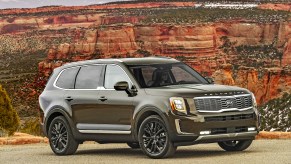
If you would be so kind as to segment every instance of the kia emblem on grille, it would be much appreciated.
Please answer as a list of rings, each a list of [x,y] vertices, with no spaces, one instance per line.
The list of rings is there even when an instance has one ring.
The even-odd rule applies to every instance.
[[[227,106],[229,107],[233,105],[233,101],[231,100],[227,100],[226,103]]]

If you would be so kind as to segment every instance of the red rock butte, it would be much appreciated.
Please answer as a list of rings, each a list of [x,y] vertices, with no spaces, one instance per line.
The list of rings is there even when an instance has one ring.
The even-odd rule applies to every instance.
[[[215,79],[216,83],[241,86],[250,90],[255,93],[258,102],[262,104],[274,98],[280,97],[285,92],[291,92],[291,21],[267,22],[258,22],[257,20],[239,19],[224,20],[205,23],[184,23],[179,24],[169,23],[141,23],[147,16],[127,14],[125,10],[123,15],[115,15],[111,13],[115,9],[175,8],[190,8],[195,6],[194,2],[154,2],[150,3],[114,4],[70,7],[59,6],[28,9],[12,9],[0,10],[0,32],[2,39],[11,46],[10,52],[19,51],[36,52],[47,48],[47,57],[37,64],[40,76],[48,77],[54,68],[58,67],[67,62],[99,58],[122,57],[143,57],[145,52],[152,54],[177,58],[184,61],[204,75],[211,76]],[[243,58],[235,54],[225,54],[221,48],[224,44],[223,37],[227,38],[238,46],[250,46],[273,45],[282,53],[281,59],[257,58]],[[290,4],[261,4],[257,8],[290,11]],[[249,66],[256,63],[262,63],[261,67]],[[61,42],[53,42],[57,37]]]

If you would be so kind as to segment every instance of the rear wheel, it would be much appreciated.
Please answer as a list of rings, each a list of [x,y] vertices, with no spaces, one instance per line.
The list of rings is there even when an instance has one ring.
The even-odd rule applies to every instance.
[[[140,147],[139,143],[137,142],[131,142],[133,143],[129,142],[131,143],[127,143],[128,146],[133,149],[139,149]]]
[[[141,125],[139,130],[139,134],[138,134],[140,146],[142,150],[148,157],[153,158],[163,158],[172,156],[175,152],[177,147],[174,147],[174,146],[170,139],[168,131],[162,119],[155,115],[154,116],[150,116],[143,121]]]
[[[74,138],[71,130],[69,125],[66,120],[63,116],[59,116],[55,118],[54,118],[49,127],[48,135],[50,146],[53,152],[58,155],[70,155],[75,153],[77,149],[79,144]]]
[[[248,148],[251,144],[253,140],[244,140],[238,141],[232,140],[234,141],[230,141],[218,142],[218,145],[223,149],[227,151],[242,151]]]

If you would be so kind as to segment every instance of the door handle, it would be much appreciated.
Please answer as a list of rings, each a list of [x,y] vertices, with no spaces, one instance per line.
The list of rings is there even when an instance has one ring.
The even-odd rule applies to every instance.
[[[108,99],[104,96],[102,96],[98,99],[103,102],[107,100]]]
[[[69,96],[64,99],[67,100],[69,102],[73,100],[74,99]]]

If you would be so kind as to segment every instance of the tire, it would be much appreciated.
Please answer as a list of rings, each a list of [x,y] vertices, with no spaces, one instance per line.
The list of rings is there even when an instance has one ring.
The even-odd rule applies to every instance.
[[[226,151],[242,151],[248,148],[251,144],[253,140],[243,140],[239,141],[230,141],[218,142],[218,145],[223,149]]]
[[[144,154],[151,158],[156,158],[154,159],[162,158],[166,158],[172,156],[175,152],[177,147],[174,146],[170,139],[170,137],[167,129],[165,125],[165,124],[161,118],[155,115],[146,118],[142,123],[139,129],[138,137],[139,139],[140,146]]]
[[[127,143],[128,146],[133,149],[139,149],[140,147],[139,143],[137,142],[133,142],[131,143]]]
[[[57,116],[59,117],[54,118],[49,126],[48,136],[49,140],[50,146],[53,152],[57,155],[71,155],[75,153],[77,149],[79,144],[74,138],[70,127],[66,119],[62,116]]]

